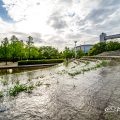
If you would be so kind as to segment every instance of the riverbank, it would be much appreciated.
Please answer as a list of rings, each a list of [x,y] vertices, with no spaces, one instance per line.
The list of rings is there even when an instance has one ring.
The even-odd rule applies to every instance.
[[[2,62],[1,64],[0,62],[0,70],[3,69],[10,69],[23,68],[31,68],[38,67],[36,68],[40,67],[45,68],[43,67],[48,67],[53,66],[58,64],[59,63],[46,64],[42,64],[28,65],[20,65],[19,67],[17,62],[13,63],[12,62],[8,62],[7,66],[5,63],[6,62]]]
[[[14,62],[7,62],[7,64],[6,66],[6,62],[0,62],[0,67],[6,67],[13,66],[17,66],[18,63],[16,62],[12,63]]]
[[[120,56],[86,56],[81,59],[83,60],[92,59],[105,60],[118,60],[119,61],[120,60]]]

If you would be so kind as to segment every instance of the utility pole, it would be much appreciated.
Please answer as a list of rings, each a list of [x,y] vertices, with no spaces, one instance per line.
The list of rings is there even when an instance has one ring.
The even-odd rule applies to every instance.
[[[76,50],[76,45],[77,41],[74,41],[75,45],[75,60],[77,55]]]
[[[85,40],[84,42],[84,54],[85,52]]]

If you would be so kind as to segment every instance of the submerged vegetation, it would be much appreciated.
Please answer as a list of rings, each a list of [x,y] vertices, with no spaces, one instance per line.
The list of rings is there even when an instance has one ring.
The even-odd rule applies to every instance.
[[[13,87],[9,89],[9,95],[11,96],[15,96],[21,92],[26,91],[27,92],[31,92],[33,90],[34,86],[33,85],[27,86],[22,84],[18,84]]]
[[[45,84],[42,82],[41,81],[37,81],[35,84],[30,84],[30,85],[27,85],[28,83],[27,84],[21,84],[19,82],[16,83],[15,81],[15,85],[9,88],[8,88],[8,94],[9,96],[14,96],[14,97],[17,96],[18,94],[22,92],[26,92],[26,93],[32,93],[32,90],[37,87],[40,87],[42,85],[46,86],[46,87],[49,87],[52,84],[46,83]],[[0,91],[0,99],[1,97],[5,96],[3,95],[3,91]],[[38,78],[39,79],[39,78]],[[30,83],[30,82],[29,82]]]
[[[3,97],[3,91],[0,91],[0,98]]]
[[[73,76],[87,72],[91,70],[98,69],[96,68],[104,67],[108,65],[108,62],[107,61],[103,61],[99,63],[92,67],[86,68],[84,68],[80,70],[78,70],[72,73],[68,73],[68,75]]]
[[[5,86],[6,85],[8,85],[8,80],[4,79],[2,81],[1,79],[1,83]]]

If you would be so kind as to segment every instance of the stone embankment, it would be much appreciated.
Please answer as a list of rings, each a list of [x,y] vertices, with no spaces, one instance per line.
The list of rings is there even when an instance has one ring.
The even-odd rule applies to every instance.
[[[81,59],[86,60],[90,60],[94,59],[101,60],[118,60],[119,61],[120,60],[120,56],[86,56]]]

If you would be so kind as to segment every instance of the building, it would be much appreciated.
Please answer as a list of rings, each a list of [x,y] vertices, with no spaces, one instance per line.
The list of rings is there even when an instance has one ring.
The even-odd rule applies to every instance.
[[[106,40],[111,39],[120,38],[120,34],[110,35],[108,37],[106,33],[101,33],[100,36],[100,42],[106,42]]]
[[[106,33],[101,33],[100,36],[100,42],[105,42],[106,40],[106,35],[107,37]]]
[[[90,44],[84,44],[86,45],[81,45],[76,47],[76,50],[80,50],[81,49],[84,53],[88,53],[88,51],[94,46]]]

